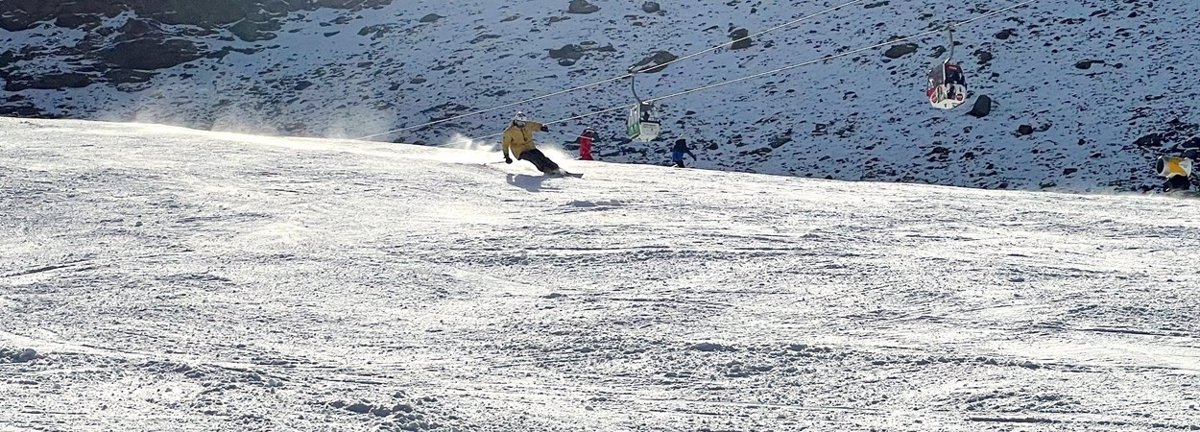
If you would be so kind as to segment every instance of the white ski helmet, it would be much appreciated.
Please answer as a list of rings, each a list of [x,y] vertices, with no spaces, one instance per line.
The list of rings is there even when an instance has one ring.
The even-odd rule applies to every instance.
[[[515,115],[512,122],[522,124],[528,121],[528,119],[522,111],[518,111]]]

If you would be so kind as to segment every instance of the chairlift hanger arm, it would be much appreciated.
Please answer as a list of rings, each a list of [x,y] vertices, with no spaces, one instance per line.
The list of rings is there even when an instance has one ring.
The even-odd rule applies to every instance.
[[[950,42],[948,61],[954,58],[954,54],[955,48],[954,35],[955,27],[952,23],[947,27],[947,31],[949,36],[949,44]]]

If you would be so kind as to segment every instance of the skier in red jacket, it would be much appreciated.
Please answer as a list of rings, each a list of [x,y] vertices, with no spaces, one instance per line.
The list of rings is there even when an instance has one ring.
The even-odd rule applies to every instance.
[[[596,133],[592,128],[588,128],[580,135],[578,143],[579,143],[580,160],[593,160],[591,152],[593,139],[596,137]]]

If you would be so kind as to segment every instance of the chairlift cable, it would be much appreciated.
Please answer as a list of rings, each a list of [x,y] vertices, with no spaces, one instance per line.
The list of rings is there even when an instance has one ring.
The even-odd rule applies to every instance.
[[[866,51],[901,42],[924,38],[944,31],[939,28],[884,42],[867,46],[842,53],[824,56],[818,59],[811,60],[727,81],[723,81],[666,95],[645,100],[650,103],[682,96],[770,75],[822,62],[826,62]],[[632,104],[625,104],[610,108],[543,123],[545,125],[551,125],[585,118],[616,111],[629,109],[638,105]],[[954,23],[951,25],[957,28],[1033,3],[1039,0],[1026,0],[1020,3],[975,17],[967,20]],[[502,132],[494,134],[465,139],[464,141],[484,140],[502,135]]]
[[[632,77],[632,76],[642,71],[631,68],[629,72],[623,75],[546,94],[522,100],[432,121],[416,125],[358,137],[357,140],[363,140],[399,132],[405,132],[502,109],[509,108],[560,95],[590,88]],[[848,7],[867,0],[852,0],[845,3],[818,11],[748,36],[720,44],[661,64],[657,64],[648,68],[658,68],[684,61],[733,44],[785,28],[816,17]]]

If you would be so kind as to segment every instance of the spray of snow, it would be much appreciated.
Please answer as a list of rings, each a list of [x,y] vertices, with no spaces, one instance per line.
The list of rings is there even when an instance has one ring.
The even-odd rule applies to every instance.
[[[397,115],[394,109],[388,109],[381,111],[372,106],[362,105],[364,106],[351,106],[340,112],[339,116],[331,120],[322,133],[325,138],[338,139],[348,139],[395,128]],[[376,139],[384,139],[388,137],[379,137]]]
[[[556,162],[565,169],[569,169],[568,165],[563,163],[565,162],[574,160],[575,158],[572,154],[563,149],[558,143],[543,143],[539,142],[536,147],[544,153],[548,158]]]
[[[445,148],[450,148],[464,150],[486,152],[499,152],[499,147],[498,140],[480,140],[469,137],[460,133],[455,133],[440,147]]]

